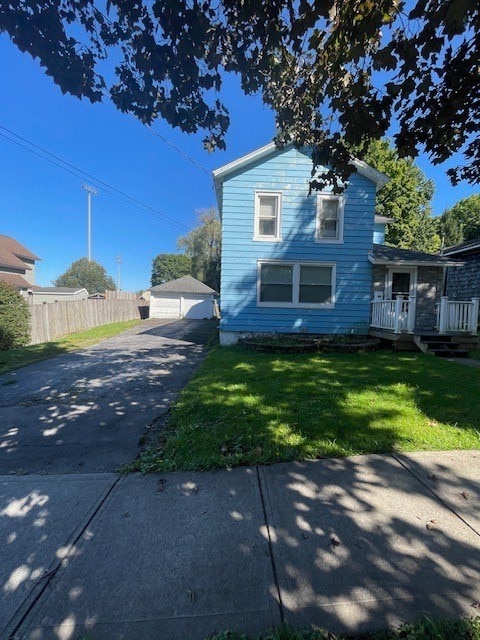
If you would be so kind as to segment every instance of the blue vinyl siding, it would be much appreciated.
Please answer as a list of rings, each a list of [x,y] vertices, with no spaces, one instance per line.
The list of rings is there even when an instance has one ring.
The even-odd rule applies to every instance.
[[[385,224],[381,223],[377,223],[374,225],[374,229],[373,242],[376,244],[385,244]]]
[[[305,331],[316,333],[367,333],[369,325],[371,278],[371,265],[367,256],[373,245],[375,183],[357,173],[351,175],[345,194],[343,244],[318,243],[314,242],[316,206],[316,195],[307,195],[312,163],[307,155],[294,149],[279,151],[228,176],[223,182],[222,214],[221,323],[221,331],[276,331],[280,332]],[[336,302],[334,309],[263,307],[257,306],[257,262],[262,259],[272,259],[303,262],[336,262]],[[254,241],[254,192],[269,191],[282,191],[282,242]]]

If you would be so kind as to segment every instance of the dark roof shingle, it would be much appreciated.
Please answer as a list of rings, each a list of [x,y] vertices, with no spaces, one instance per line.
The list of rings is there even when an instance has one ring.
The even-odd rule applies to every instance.
[[[151,287],[150,291],[155,293],[159,292],[170,293],[213,294],[218,293],[208,286],[189,275],[158,285]]]
[[[461,266],[463,263],[438,255],[434,255],[422,252],[392,247],[386,245],[374,244],[371,256],[373,264],[401,264],[439,266]]]
[[[442,255],[454,255],[458,253],[465,253],[480,248],[480,238],[475,238],[477,239],[472,240],[456,245],[448,247],[443,250]]]

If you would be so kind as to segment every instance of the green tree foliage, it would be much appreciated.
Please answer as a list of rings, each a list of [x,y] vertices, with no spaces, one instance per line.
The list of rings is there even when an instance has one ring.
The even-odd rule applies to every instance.
[[[384,136],[393,119],[399,123],[395,143],[401,157],[414,157],[423,147],[434,163],[440,163],[456,152],[462,152],[465,160],[448,172],[454,184],[461,179],[476,181],[480,176],[480,115],[479,108],[480,10],[478,0],[341,0],[251,0],[242,3],[237,0],[149,0],[96,2],[69,0],[1,0],[0,32],[6,32],[20,49],[35,57],[64,92],[96,102],[108,96],[117,108],[149,123],[160,117],[189,134],[203,129],[206,149],[224,148],[230,116],[219,96],[226,73],[237,74],[245,94],[259,94],[276,115],[278,145],[292,140],[298,147],[314,146],[316,163],[328,154],[333,168],[345,178],[349,171],[347,149]],[[334,179],[334,171],[324,179]]]
[[[114,290],[116,287],[113,278],[108,275],[104,267],[97,262],[86,258],[82,258],[72,263],[72,264],[67,270],[54,281],[54,286],[63,287],[80,287],[84,288],[91,294],[98,292],[102,293],[108,290]]]
[[[430,252],[436,251],[440,245],[440,239],[437,233],[437,225],[431,215],[431,201],[434,191],[434,185],[415,164],[411,158],[400,158],[397,151],[385,140],[372,142],[366,152],[365,159],[370,165],[390,177],[389,183],[381,189],[377,195],[376,214],[393,218],[394,222],[387,225],[386,241],[390,244],[402,248]]]
[[[0,350],[4,350],[21,346],[28,344],[30,337],[30,315],[27,303],[20,293],[12,286],[4,282],[0,281]]]
[[[463,243],[464,238],[463,233],[463,225],[453,212],[451,208],[450,210],[445,210],[443,214],[438,219],[438,232],[442,240],[443,247],[448,247]]]
[[[192,266],[191,275],[211,287],[216,291],[220,290],[221,233],[221,224],[217,210],[214,208],[200,210],[198,213],[198,226],[190,232],[178,239],[178,247],[185,250],[186,255],[190,257]]]
[[[191,274],[191,258],[183,254],[158,254],[153,260],[151,282],[152,286],[158,285],[183,276]]]
[[[463,240],[466,241],[480,238],[480,194],[475,194],[461,200],[443,214],[442,217],[447,215],[452,217],[457,223],[461,225],[463,233]],[[452,246],[446,243],[445,246]]]

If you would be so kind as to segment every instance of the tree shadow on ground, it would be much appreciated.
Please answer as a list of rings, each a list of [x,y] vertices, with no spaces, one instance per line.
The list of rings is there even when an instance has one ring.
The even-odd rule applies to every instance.
[[[0,393],[0,467],[5,473],[113,471],[121,465],[132,461],[137,453],[139,439],[153,420],[166,411],[177,394],[190,378],[206,352],[200,337],[202,332],[200,327],[195,329],[187,321],[166,325],[163,332],[152,333],[152,329],[132,331],[117,339],[108,340],[93,348],[73,353],[22,369],[17,374],[17,384],[7,386]],[[184,339],[196,331],[198,335],[195,343]],[[205,341],[214,328],[209,325],[203,332]]]
[[[480,398],[477,393],[480,376],[476,371],[459,386],[452,386],[452,375],[459,366],[418,355],[378,352],[366,354],[286,356],[245,352],[236,347],[213,352],[191,385],[185,390],[176,406],[165,442],[164,457],[173,462],[172,468],[198,469],[241,464],[260,464],[295,459],[427,449],[475,448],[480,445],[479,433]]]

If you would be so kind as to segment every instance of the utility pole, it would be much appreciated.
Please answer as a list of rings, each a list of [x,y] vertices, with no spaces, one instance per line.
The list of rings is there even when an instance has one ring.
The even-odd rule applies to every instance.
[[[117,268],[117,290],[120,291],[121,289],[121,277],[120,279],[121,273],[121,265],[123,264],[123,260],[122,256],[118,255],[116,256]]]
[[[85,191],[87,191],[87,256],[89,261],[91,261],[91,199],[91,195],[97,195],[98,191],[93,187],[85,183],[82,186]]]

